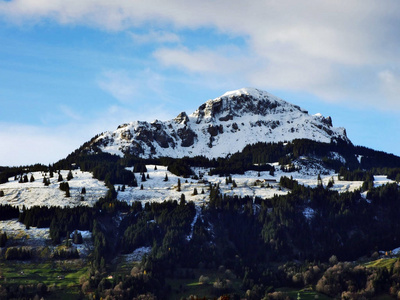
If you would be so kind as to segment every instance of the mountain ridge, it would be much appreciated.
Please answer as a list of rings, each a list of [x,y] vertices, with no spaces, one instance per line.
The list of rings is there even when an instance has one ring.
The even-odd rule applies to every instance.
[[[144,158],[153,158],[165,156],[176,158],[187,156],[191,157],[201,155],[210,158],[224,157],[241,150],[247,145],[259,142],[285,142],[297,139],[308,139],[328,143],[339,139],[351,143],[346,134],[346,129],[339,127],[333,127],[331,117],[324,118],[321,114],[309,115],[307,111],[298,106],[285,101],[267,92],[253,88],[245,88],[228,92],[219,97],[205,101],[196,111],[189,115],[185,112],[181,112],[176,118],[166,121],[156,120],[152,122],[136,121],[118,126],[117,130],[103,133],[91,140],[87,149],[91,151],[100,151],[122,156],[128,154]]]

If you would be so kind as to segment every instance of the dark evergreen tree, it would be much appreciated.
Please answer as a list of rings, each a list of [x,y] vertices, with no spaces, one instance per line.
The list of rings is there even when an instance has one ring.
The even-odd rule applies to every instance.
[[[59,174],[58,178],[58,182],[64,181],[63,180],[63,178],[60,172]]]
[[[72,178],[73,180],[73,175],[71,170],[70,169],[67,175],[67,179],[69,182]]]
[[[276,168],[272,167],[269,172],[270,177],[271,176],[274,176],[274,173],[275,169]]]
[[[146,181],[146,178],[144,173],[142,173],[141,181],[144,182]]]
[[[81,191],[81,194],[86,194],[86,189],[84,186]]]
[[[0,197],[3,197],[4,195],[4,191],[2,190],[0,190]]]
[[[164,180],[165,182],[168,181],[168,175],[166,173]]]
[[[5,247],[7,240],[7,236],[6,232],[1,232],[0,235],[0,247]]]
[[[31,173],[30,182],[34,182],[35,180],[34,175],[33,177],[33,173],[32,175]]]
[[[179,178],[178,177],[177,190],[179,193],[181,190],[181,182]]]
[[[321,187],[322,187],[323,183],[322,184],[321,174],[318,174],[317,183],[318,186]]]
[[[83,243],[83,239],[81,233],[79,233],[76,229],[73,234],[73,243],[76,244],[81,244]]]
[[[180,205],[182,206],[186,204],[185,196],[182,192],[180,199]]]

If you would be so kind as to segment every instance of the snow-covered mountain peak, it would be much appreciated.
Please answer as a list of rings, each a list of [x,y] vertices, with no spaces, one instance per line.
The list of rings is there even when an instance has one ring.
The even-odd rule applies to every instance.
[[[178,157],[203,155],[210,158],[223,157],[241,150],[247,145],[259,142],[277,142],[290,141],[294,139],[308,139],[328,143],[336,139],[341,139],[349,142],[344,128],[334,128],[330,117],[326,118],[319,114],[311,117],[308,112],[269,93],[255,88],[245,88],[228,92],[219,97],[207,101],[190,115],[182,111],[176,118],[164,122],[157,120],[150,123],[137,121],[119,126],[116,131],[104,133],[91,141],[91,146],[103,151],[120,155],[129,154],[145,158],[166,156],[171,157]]]
[[[199,107],[191,116],[191,117],[195,118],[197,123],[205,122],[208,123],[216,120],[223,121],[233,120],[234,117],[242,117],[245,115],[254,115],[265,116],[271,114],[283,113],[286,111],[291,112],[296,111],[308,113],[299,107],[291,104],[267,92],[253,88],[244,88],[237,90],[228,92],[217,98],[209,100]]]
[[[257,99],[266,98],[271,98],[280,99],[275,96],[267,92],[256,88],[248,87],[246,88],[242,88],[237,90],[229,91],[223,94],[221,97],[229,97],[247,95]]]

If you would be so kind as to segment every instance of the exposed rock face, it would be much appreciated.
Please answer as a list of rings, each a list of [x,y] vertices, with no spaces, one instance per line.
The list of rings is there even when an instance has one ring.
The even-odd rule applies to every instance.
[[[298,106],[291,104],[268,93],[257,89],[247,88],[226,93],[222,96],[204,103],[192,114],[188,115],[184,112],[180,113],[175,119],[163,122],[158,120],[151,123],[138,121],[121,125],[115,132],[106,132],[93,139],[90,148],[121,155],[127,153],[145,158],[166,156],[177,157],[203,155],[210,158],[221,157],[242,150],[246,145],[261,142],[271,142],[288,141],[298,138],[304,138],[324,142],[340,139],[349,142],[344,128],[336,128],[332,126],[332,118],[319,115],[312,116]]]

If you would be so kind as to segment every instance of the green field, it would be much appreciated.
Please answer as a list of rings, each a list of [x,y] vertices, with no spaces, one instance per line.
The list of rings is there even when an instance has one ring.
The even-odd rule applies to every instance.
[[[373,261],[366,263],[362,266],[364,266],[368,268],[385,268],[390,269],[398,259],[397,257],[395,258],[383,258]]]
[[[178,300],[185,296],[187,298],[191,295],[196,295],[201,298],[204,297],[214,299],[216,296],[213,285],[215,281],[219,278],[224,278],[225,273],[217,270],[203,269],[194,269],[193,271],[194,275],[192,279],[185,279],[167,278],[166,283],[171,286],[171,293],[169,299],[172,300]],[[229,289],[229,293],[243,294],[243,292],[240,288],[242,282],[241,279],[231,278],[230,280],[231,284]],[[199,279],[201,275],[208,277],[209,279],[208,283],[200,283]]]
[[[79,280],[82,276],[86,275],[88,271],[88,266],[80,260],[67,260],[63,261],[38,263],[31,262],[11,261],[0,262],[0,284],[5,285],[22,285],[26,286],[31,285],[35,286],[40,283],[44,283],[51,291],[57,291],[54,293],[50,292],[49,296],[45,299],[71,299],[78,295],[80,289]]]
[[[289,296],[293,298],[297,299],[298,295],[300,295],[301,300],[316,300],[314,299],[323,300],[329,300],[333,299],[325,295],[312,290],[306,289],[302,289],[284,288],[279,288],[276,290],[285,293]]]

